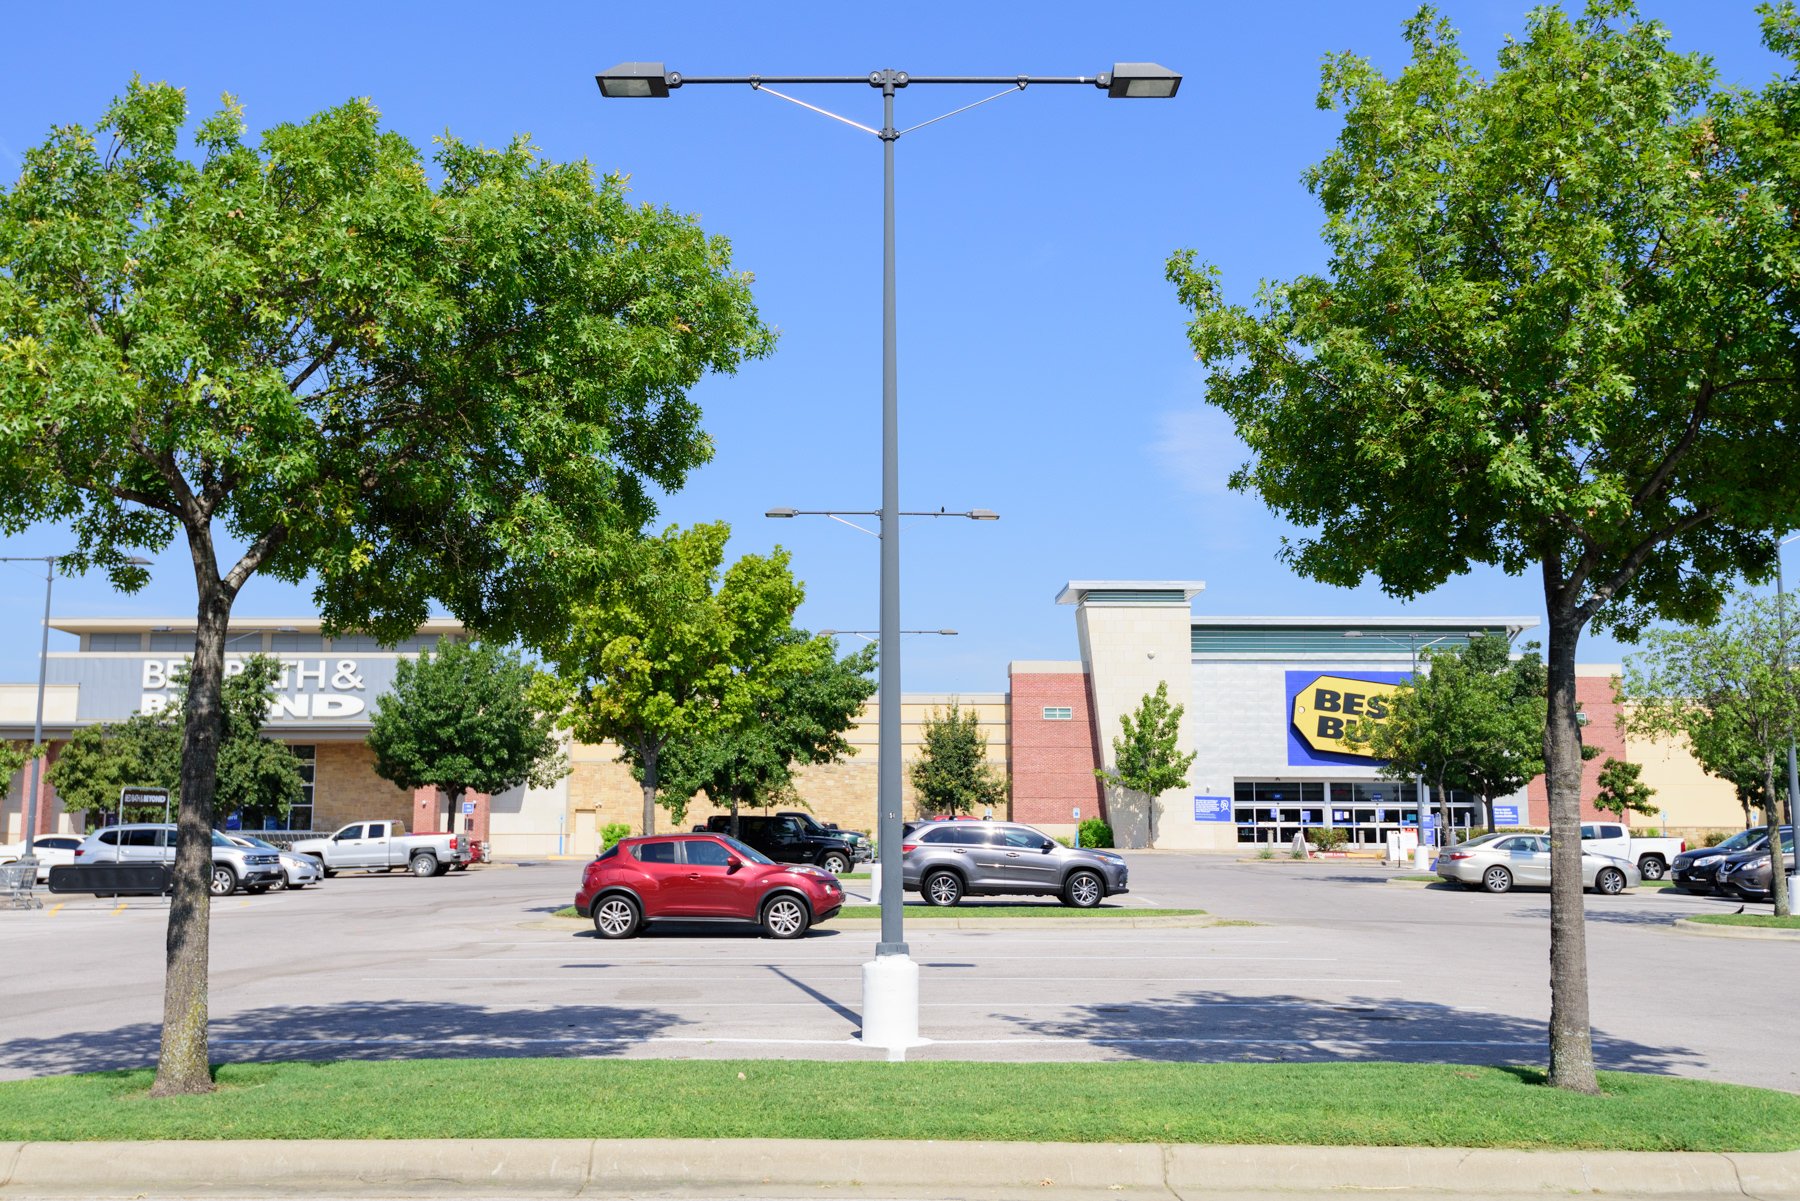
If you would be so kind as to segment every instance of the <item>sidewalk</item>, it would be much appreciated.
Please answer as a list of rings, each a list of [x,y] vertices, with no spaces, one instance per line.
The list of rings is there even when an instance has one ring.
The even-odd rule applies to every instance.
[[[446,1197],[788,1197],[1064,1199],[1099,1197],[1158,1199],[1321,1197],[1370,1192],[1402,1197],[1504,1198],[1576,1193],[1607,1198],[1749,1198],[1758,1201],[1800,1200],[1800,1152],[1765,1154],[1538,1152],[1467,1149],[762,1140],[471,1140],[467,1141],[288,1141],[0,1144],[0,1197],[9,1201],[44,1198],[339,1196],[350,1198]]]

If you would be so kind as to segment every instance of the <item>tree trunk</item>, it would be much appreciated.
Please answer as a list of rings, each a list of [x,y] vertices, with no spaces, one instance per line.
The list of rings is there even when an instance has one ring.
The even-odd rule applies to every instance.
[[[1485,828],[1491,832],[1495,829],[1494,800],[1492,796],[1484,794],[1482,798],[1484,812]]]
[[[461,799],[467,790],[462,786],[447,786],[442,789],[445,796],[446,814],[445,830],[453,835],[457,833],[456,822],[459,815]]]
[[[733,838],[740,838],[739,813],[740,805],[738,795],[733,791],[730,795],[730,833]]]
[[[1555,1087],[1588,1094],[1599,1093],[1592,1044],[1580,836],[1581,744],[1577,713],[1575,662],[1582,621],[1572,609],[1558,607],[1553,597],[1549,609],[1547,669],[1548,701],[1545,740],[1546,781],[1550,821],[1551,869],[1549,1083]]]
[[[655,830],[658,777],[659,747],[649,747],[644,750],[641,760],[643,765],[643,811],[642,834],[646,836],[654,834]]]
[[[1769,801],[1766,811],[1770,843],[1771,895],[1775,915],[1780,916],[1791,914],[1791,899],[1788,895],[1786,885],[1785,860],[1781,847],[1780,828],[1781,803],[1775,785],[1775,761],[1772,755],[1765,754],[1765,784]]]
[[[208,1029],[209,946],[211,841],[217,763],[223,732],[222,686],[225,637],[233,596],[218,580],[210,562],[201,565],[202,550],[195,550],[200,595],[195,650],[187,686],[186,717],[182,743],[181,784],[173,890],[166,935],[165,1001],[159,1060],[152,1096],[168,1096],[211,1092],[214,1087],[210,1072]]]

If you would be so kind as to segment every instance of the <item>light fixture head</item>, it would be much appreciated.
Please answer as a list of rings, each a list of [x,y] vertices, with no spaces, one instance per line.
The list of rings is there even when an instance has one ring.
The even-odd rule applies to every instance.
[[[971,509],[967,515],[970,519],[980,521],[993,521],[999,519],[999,514],[994,511],[986,509]]]
[[[665,71],[664,64],[659,62],[624,62],[596,75],[595,79],[604,98],[666,98],[672,89],[682,85],[679,73]]]
[[[941,629],[935,632],[942,636],[954,636],[958,635],[958,631],[954,629]]]
[[[1115,63],[1111,71],[1096,78],[1096,85],[1105,88],[1110,98],[1171,98],[1176,95],[1182,78],[1179,74],[1155,63]]]
[[[1365,636],[1363,631],[1356,630],[1343,631],[1342,636],[1346,638],[1361,638]]]
[[[797,517],[797,510],[790,507],[779,507],[770,509],[765,512],[765,517],[787,519]]]
[[[816,632],[816,636],[825,637],[833,637],[839,634],[841,631],[834,629],[821,629]]]

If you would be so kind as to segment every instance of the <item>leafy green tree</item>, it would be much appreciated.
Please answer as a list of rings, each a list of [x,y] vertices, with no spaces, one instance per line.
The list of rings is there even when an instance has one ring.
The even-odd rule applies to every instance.
[[[366,741],[374,753],[376,773],[404,790],[432,787],[445,793],[449,815],[454,815],[465,792],[500,793],[523,783],[546,788],[567,771],[556,728],[562,701],[553,679],[543,677],[513,651],[441,637],[434,652],[397,661],[392,688],[378,700]]]
[[[1800,154],[1800,77],[1753,95],[1721,91],[1704,56],[1675,53],[1661,24],[1639,19],[1626,0],[1594,0],[1581,17],[1537,7],[1485,79],[1467,61],[1449,24],[1426,8],[1404,25],[1411,61],[1393,78],[1353,52],[1326,56],[1319,105],[1345,113],[1335,150],[1305,176],[1325,211],[1326,271],[1262,286],[1252,307],[1225,301],[1218,272],[1183,252],[1169,261],[1198,357],[1210,370],[1206,397],[1230,415],[1252,458],[1231,477],[1301,529],[1282,554],[1304,576],[1349,587],[1373,574],[1394,597],[1412,598],[1479,564],[1540,575],[1548,616],[1546,766],[1552,837],[1550,1083],[1596,1093],[1579,857],[1581,759],[1574,671],[1580,634],[1593,622],[1633,635],[1652,617],[1703,620],[1715,613],[1734,574],[1762,578],[1773,564],[1767,530],[1800,525],[1800,464],[1790,432],[1800,420],[1795,351],[1796,159]],[[1800,47],[1791,8],[1770,17],[1766,40],[1791,57]]]
[[[1596,809],[1613,814],[1624,821],[1626,813],[1654,814],[1658,811],[1652,799],[1656,791],[1641,779],[1642,764],[1618,760],[1610,757],[1604,761],[1599,777],[1599,791],[1593,802]]]
[[[576,738],[588,743],[613,742],[638,776],[643,790],[643,834],[654,833],[665,749],[678,740],[708,738],[742,720],[752,707],[763,667],[778,651],[804,593],[789,569],[789,556],[779,548],[770,556],[745,555],[720,574],[729,525],[714,522],[683,530],[673,527],[634,550],[625,569],[614,573],[574,606],[562,636],[548,649],[564,685],[577,694],[564,720]],[[692,792],[660,798],[681,822]]]
[[[183,538],[194,568],[198,626],[188,695],[175,892],[170,915],[158,1096],[207,1091],[208,840],[219,764],[224,631],[240,591],[258,573],[293,582],[311,576],[327,632],[356,628],[393,642],[413,633],[435,599],[482,637],[527,641],[562,624],[561,586],[595,575],[653,514],[652,489],[673,490],[712,452],[687,391],[707,370],[729,371],[772,344],[750,301],[748,277],[729,271],[729,246],[673,212],[628,203],[623,179],[541,159],[524,137],[492,150],[444,135],[429,165],[408,139],[381,129],[374,105],[359,99],[251,138],[235,99],[193,128],[193,146],[181,146],[188,105],[181,89],[134,80],[94,127],[58,126],[0,199],[0,531],[55,520],[69,528],[78,548],[60,562],[75,572],[98,566],[128,592],[147,578],[127,557]]]
[[[1429,648],[1425,653],[1427,668],[1392,694],[1388,716],[1380,722],[1364,719],[1350,725],[1347,737],[1387,762],[1383,775],[1401,783],[1419,777],[1431,785],[1438,799],[1440,828],[1449,831],[1447,794],[1456,789],[1482,797],[1486,827],[1493,828],[1493,800],[1516,792],[1542,771],[1545,712],[1545,669],[1533,643],[1515,660],[1506,638],[1485,634],[1462,647]]]
[[[755,668],[755,678],[742,680],[751,695],[729,723],[714,723],[690,737],[677,738],[666,747],[663,765],[665,794],[689,797],[703,789],[715,804],[729,804],[735,834],[740,806],[769,807],[794,796],[793,770],[796,764],[830,764],[856,752],[844,737],[874,690],[875,647],[871,646],[839,659],[829,638],[813,638],[802,630],[789,630],[780,635],[768,660]]]
[[[1134,713],[1121,714],[1121,734],[1112,740],[1113,767],[1097,769],[1095,774],[1110,786],[1144,798],[1148,841],[1154,844],[1156,800],[1166,790],[1187,787],[1189,770],[1198,752],[1182,753],[1179,749],[1179,725],[1185,706],[1169,703],[1166,682],[1159,682],[1154,693],[1144,695]]]
[[[1627,658],[1620,688],[1623,728],[1642,735],[1684,737],[1702,766],[1714,774],[1741,772],[1753,762],[1759,775],[1771,845],[1775,845],[1785,790],[1776,786],[1777,765],[1784,758],[1791,732],[1800,724],[1800,677],[1791,666],[1800,662],[1800,629],[1790,630],[1771,599],[1743,597],[1712,626],[1649,630],[1642,653]],[[1783,872],[1774,871],[1773,897],[1777,914],[1792,912]]]
[[[10,790],[12,777],[42,751],[27,743],[11,741],[0,741],[0,800],[5,800]]]
[[[941,814],[969,814],[980,808],[1003,807],[1006,799],[1006,783],[987,762],[987,739],[980,729],[979,713],[972,709],[965,712],[954,699],[946,710],[933,709],[921,727],[921,756],[910,765],[909,774],[921,810]]]

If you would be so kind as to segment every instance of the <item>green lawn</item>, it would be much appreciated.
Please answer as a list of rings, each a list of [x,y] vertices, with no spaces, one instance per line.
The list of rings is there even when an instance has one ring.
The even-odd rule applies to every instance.
[[[218,1068],[219,1091],[206,1096],[152,1101],[148,1070],[0,1083],[0,1142],[90,1140],[484,1138],[783,1138],[1174,1142],[1779,1152],[1800,1147],[1800,1097],[1772,1091],[1636,1074],[1600,1073],[1606,1096],[1586,1097],[1549,1090],[1537,1072],[1522,1069],[1390,1064],[1184,1064],[1132,1062],[1057,1064],[503,1059],[236,1065]]]
[[[1687,919],[1697,923],[1718,925],[1800,930],[1800,916],[1776,916],[1772,914],[1749,914],[1710,914],[1697,916]]]

